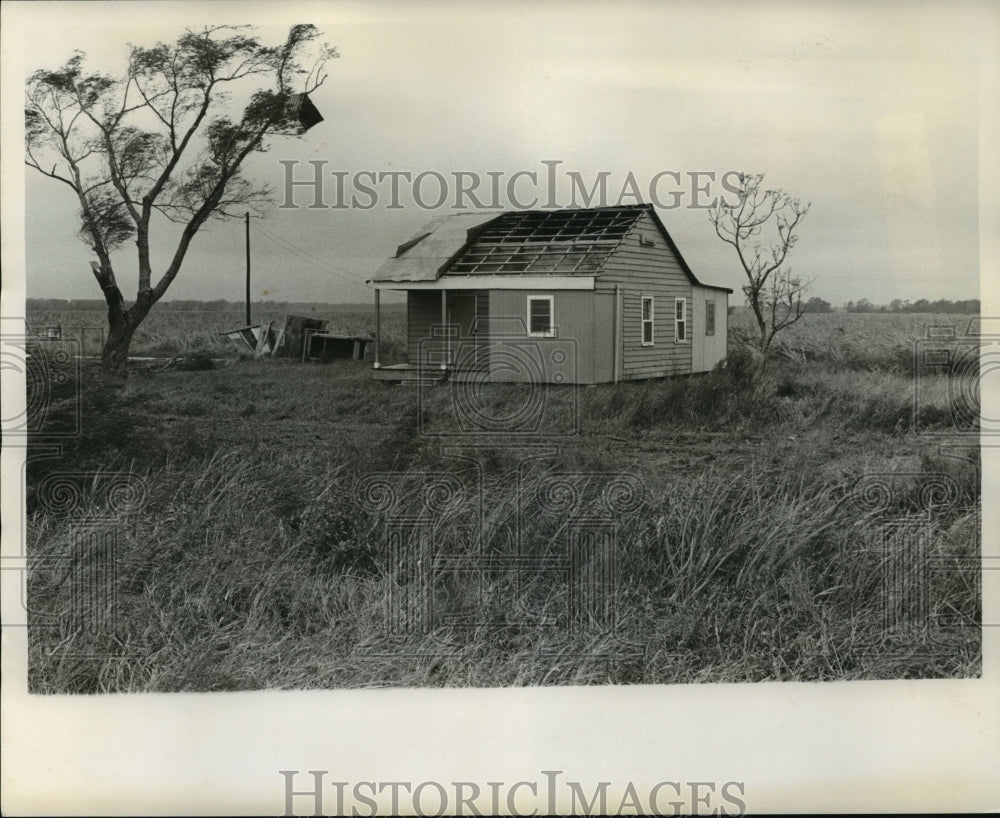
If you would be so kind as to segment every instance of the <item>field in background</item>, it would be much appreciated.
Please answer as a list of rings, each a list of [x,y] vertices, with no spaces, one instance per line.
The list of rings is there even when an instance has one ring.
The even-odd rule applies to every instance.
[[[875,371],[890,370],[907,374],[913,371],[914,343],[926,339],[929,329],[947,327],[953,329],[957,338],[965,337],[969,331],[978,332],[979,317],[959,314],[884,314],[827,313],[823,314],[808,314],[800,321],[777,336],[776,352],[779,357],[804,364],[812,363]],[[730,321],[731,343],[738,347],[756,337],[756,328],[749,308],[735,309]]]
[[[221,334],[246,325],[244,308],[230,303],[225,309],[177,309],[168,304],[156,306],[134,335],[131,355],[138,357],[168,357],[206,353],[216,357],[237,356],[238,348]],[[307,310],[298,305],[291,307],[256,304],[252,306],[252,323],[281,322],[290,314],[328,320],[331,332],[350,335],[374,335],[374,308],[360,309],[355,304],[342,309],[334,305],[321,305]],[[99,355],[102,329],[106,334],[104,311],[99,309],[32,309],[30,303],[27,320],[32,330],[39,331],[48,326],[61,326],[64,334],[81,339],[87,355]],[[385,342],[385,350],[390,353],[403,348],[405,337],[405,305],[389,303],[382,308],[382,337]]]
[[[961,337],[970,325],[971,316],[951,314],[888,314],[828,313],[809,315],[779,336],[777,355],[804,363],[812,361],[872,370],[887,368],[906,373],[912,368],[913,341],[926,335],[927,326],[951,325]],[[237,356],[238,350],[222,333],[246,325],[243,307],[230,303],[223,309],[176,309],[170,304],[157,306],[135,334],[131,353],[135,356],[167,357],[208,352],[217,357]],[[329,320],[333,332],[354,335],[375,334],[374,307],[320,305],[306,309],[304,305],[282,306],[255,304],[252,311],[253,322],[282,321],[288,314],[300,314]],[[32,329],[60,325],[66,335],[77,335],[76,328],[88,327],[83,340],[88,354],[98,354],[99,333],[104,323],[103,309],[32,309],[29,303],[28,322]],[[405,305],[389,303],[382,306],[383,356],[391,363],[405,356]],[[755,332],[752,315],[747,308],[734,308],[730,317],[731,341],[738,347],[753,339]]]
[[[387,601],[412,597],[413,565],[386,563],[387,514],[373,507],[362,483],[379,472],[409,475],[395,513],[419,513],[430,474],[468,487],[475,473],[420,429],[455,430],[454,393],[449,385],[424,392],[372,382],[368,362],[236,361],[202,371],[138,369],[123,383],[86,368],[82,385],[84,428],[58,458],[33,458],[28,465],[29,595],[33,612],[28,681],[37,692],[260,689],[385,685],[508,685],[959,677],[980,674],[979,463],[975,436],[954,413],[955,384],[949,374],[913,370],[914,345],[932,324],[969,325],[967,316],[813,314],[786,334],[768,389],[753,391],[743,344],[749,316],[736,311],[727,369],[703,377],[544,391],[545,411],[557,430],[578,424],[578,434],[534,443],[554,450],[523,468],[524,454],[494,435],[478,451],[489,501],[482,509],[473,495],[439,487],[434,524],[436,579],[427,592],[440,628],[403,637],[386,632]],[[632,475],[642,488],[617,519],[613,634],[569,619],[574,590],[564,571],[545,569],[565,558],[569,501],[586,506],[601,499],[599,474]],[[119,513],[114,633],[67,630],[75,600],[66,559],[79,520]],[[900,569],[887,549],[886,532],[915,527],[928,534],[927,609],[933,628],[887,628],[883,580]],[[209,339],[217,327],[160,315],[148,330],[165,344]],[[522,385],[490,385],[482,406],[496,417],[512,416],[529,396]],[[101,481],[111,473],[128,476],[142,487],[136,509],[117,512]],[[54,477],[66,471],[87,473],[76,495],[60,506],[44,493]],[[50,421],[67,420],[75,405],[74,384],[63,384],[46,405]],[[488,568],[473,582],[460,560],[485,560]],[[371,331],[371,316],[357,312],[349,331]],[[525,549],[520,567],[509,560],[520,529]],[[557,483],[571,473],[580,485]]]

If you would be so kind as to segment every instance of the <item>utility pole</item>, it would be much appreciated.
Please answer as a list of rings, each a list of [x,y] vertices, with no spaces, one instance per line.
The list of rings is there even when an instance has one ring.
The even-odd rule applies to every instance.
[[[248,210],[245,215],[245,236],[246,258],[246,322],[247,326],[251,325],[251,287],[250,280],[251,270],[250,247],[250,214]]]

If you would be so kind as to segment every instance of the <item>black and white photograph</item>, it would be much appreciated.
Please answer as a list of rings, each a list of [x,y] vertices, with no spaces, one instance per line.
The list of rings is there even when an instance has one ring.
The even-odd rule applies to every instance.
[[[756,812],[981,811],[1000,808],[997,673],[998,466],[997,111],[1000,12],[991,3],[289,3],[173,2],[5,2],[3,14],[3,749],[4,814],[744,814]]]

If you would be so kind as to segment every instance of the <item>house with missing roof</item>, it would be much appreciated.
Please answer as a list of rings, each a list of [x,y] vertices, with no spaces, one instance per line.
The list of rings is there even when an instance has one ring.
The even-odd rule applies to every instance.
[[[702,283],[694,274],[651,205],[621,207],[455,214],[434,219],[406,242],[379,269],[372,280],[376,303],[375,379],[400,382],[436,379],[593,384],[707,372],[726,357],[729,288]],[[379,358],[381,328],[380,297],[383,290],[405,291],[407,307],[407,363],[383,366]]]

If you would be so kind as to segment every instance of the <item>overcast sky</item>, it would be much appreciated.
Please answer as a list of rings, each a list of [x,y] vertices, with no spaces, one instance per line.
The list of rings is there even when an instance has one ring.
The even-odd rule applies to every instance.
[[[715,236],[704,209],[693,208],[692,173],[716,174],[702,200],[727,192],[717,182],[729,170],[765,173],[767,183],[813,204],[792,259],[793,271],[814,280],[813,294],[839,304],[851,299],[975,298],[979,296],[979,124],[983,5],[903,3],[765,4],[565,3],[500,4],[306,3],[274,7],[221,3],[120,3],[98,12],[92,4],[37,3],[36,20],[20,18],[24,73],[61,64],[76,47],[86,52],[95,69],[121,71],[128,42],[145,45],[175,39],[184,27],[213,22],[254,23],[266,40],[278,41],[292,22],[314,22],[341,54],[313,100],[326,119],[300,139],[278,139],[248,169],[278,191],[278,200],[252,228],[254,297],[293,301],[368,301],[373,297],[364,280],[427,220],[449,212],[456,194],[455,171],[481,175],[480,199],[490,199],[489,172],[500,180],[500,204],[507,207],[506,184],[518,170],[537,173],[537,187],[522,175],[513,190],[522,201],[548,197],[546,161],[555,164],[556,201],[568,205],[572,171],[589,186],[605,172],[609,203],[614,205],[631,174],[647,202],[651,180],[659,178],[660,215],[694,270],[706,282],[739,288],[742,274],[732,251]],[[25,234],[27,294],[36,297],[98,298],[87,249],[76,237],[76,210],[68,187],[25,169]],[[390,208],[389,183],[376,184],[377,206],[313,209],[309,191],[296,190],[299,209],[280,209],[286,161],[298,160],[297,177],[310,176],[309,160],[324,160],[326,204],[336,203],[333,171],[345,171],[348,205],[357,172],[437,172],[448,182],[448,202],[439,209],[420,208],[407,181],[400,184],[399,208]],[[233,220],[200,233],[167,298],[242,298],[243,222]],[[118,277],[129,297],[135,289],[134,252],[118,252]],[[438,196],[437,178],[428,174],[419,192],[430,205]],[[4,91],[20,93],[7,71]],[[157,241],[161,266],[169,243]]]

